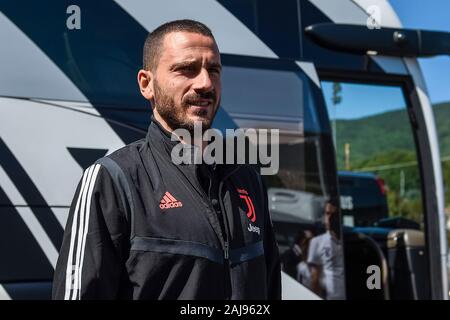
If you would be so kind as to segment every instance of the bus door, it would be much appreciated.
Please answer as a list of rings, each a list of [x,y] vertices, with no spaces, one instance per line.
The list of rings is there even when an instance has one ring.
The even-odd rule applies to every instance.
[[[422,188],[423,184],[414,132],[416,128],[406,86],[402,82],[388,81],[367,81],[329,76],[322,77],[322,87],[329,115],[336,155],[338,170],[355,173],[353,180],[349,174],[345,185],[340,186],[343,191],[350,186],[355,191],[351,203],[357,205],[358,209],[353,219],[343,218],[348,244],[346,255],[347,279],[348,286],[354,289],[348,294],[359,293],[355,297],[370,297],[380,290],[384,291],[383,297],[394,299],[430,299],[428,261],[425,243],[425,209]],[[388,218],[370,219],[375,215],[384,213],[372,211],[383,209],[374,205],[382,193],[387,202]],[[378,184],[380,190],[367,192],[372,184]],[[367,235],[373,239],[381,250],[374,249],[373,241],[367,240]],[[344,199],[341,204],[349,203],[349,199]],[[371,256],[378,256],[378,263]],[[366,256],[366,261],[360,257]],[[379,278],[375,277],[379,271]]]

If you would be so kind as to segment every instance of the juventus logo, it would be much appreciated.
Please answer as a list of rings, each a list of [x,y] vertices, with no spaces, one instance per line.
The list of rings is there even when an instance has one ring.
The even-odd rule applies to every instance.
[[[242,189],[237,189],[238,193],[239,193],[239,197],[245,201],[247,208],[247,217],[252,221],[250,222],[255,222],[256,220],[256,215],[253,203],[246,190]]]

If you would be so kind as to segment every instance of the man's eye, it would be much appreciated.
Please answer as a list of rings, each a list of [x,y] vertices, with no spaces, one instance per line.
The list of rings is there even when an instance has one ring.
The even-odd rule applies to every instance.
[[[186,66],[179,68],[178,71],[189,73],[191,73],[195,71],[195,67],[193,66]]]
[[[212,68],[208,70],[210,71],[209,72],[213,74],[220,74],[220,69],[216,68]]]

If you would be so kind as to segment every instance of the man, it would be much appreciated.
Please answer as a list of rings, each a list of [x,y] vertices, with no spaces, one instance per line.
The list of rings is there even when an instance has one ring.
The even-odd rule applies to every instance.
[[[336,218],[337,208],[337,202],[333,200],[326,201],[324,212],[324,223],[326,232],[311,239],[309,246],[308,259],[307,261],[310,269],[311,283],[311,288],[314,292],[328,300],[341,300],[345,299],[345,283],[344,279],[343,250],[341,242],[336,233],[332,228],[332,221]]]
[[[171,141],[171,133],[178,128],[193,131],[195,122],[201,123],[204,130],[210,127],[219,106],[221,90],[221,64],[219,51],[211,31],[203,24],[190,20],[181,20],[164,24],[148,35],[144,47],[144,68],[137,73],[141,94],[152,103],[153,115],[146,138],[131,144],[98,161],[85,171],[78,187],[71,207],[63,242],[54,277],[53,298],[60,299],[277,299],[281,296],[281,279],[277,247],[268,210],[267,194],[259,174],[248,165],[217,165],[173,164],[170,151],[181,141]]]

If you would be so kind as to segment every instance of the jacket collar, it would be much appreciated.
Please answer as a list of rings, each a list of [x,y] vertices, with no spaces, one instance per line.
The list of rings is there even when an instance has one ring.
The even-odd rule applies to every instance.
[[[182,142],[179,140],[172,140],[172,134],[163,127],[152,115],[151,120],[146,137],[146,142],[152,147],[156,149],[161,153],[170,157],[172,150],[177,144]]]
[[[151,120],[147,134],[146,141],[151,147],[156,148],[158,152],[168,159],[168,161],[172,161],[171,158],[171,153],[173,148],[180,143],[183,143],[177,137],[170,132],[165,129],[152,115]],[[243,164],[214,164],[212,165],[226,176],[237,170]],[[226,160],[226,156],[224,155],[224,156]],[[224,152],[226,151],[224,148]]]

